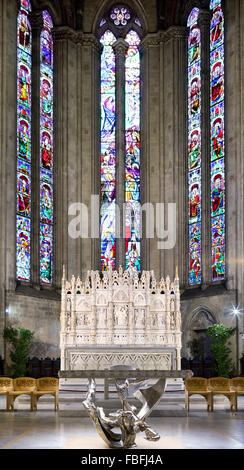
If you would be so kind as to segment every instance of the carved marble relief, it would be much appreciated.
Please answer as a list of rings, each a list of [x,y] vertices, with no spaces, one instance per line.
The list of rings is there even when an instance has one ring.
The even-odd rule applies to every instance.
[[[158,356],[150,352],[148,348],[155,348],[160,351],[160,367],[180,368],[181,330],[180,296],[178,274],[172,283],[168,277],[157,282],[152,271],[143,271],[141,275],[131,270],[123,271],[121,267],[119,273],[110,271],[103,274],[97,271],[89,271],[84,282],[73,276],[70,282],[63,278],[60,323],[61,369],[64,370],[68,367],[76,368],[87,368],[87,360],[90,366],[101,367],[101,360],[104,367],[123,361],[133,364],[133,360],[142,368],[158,367]],[[131,355],[122,357],[118,353],[110,356],[98,354],[96,348],[106,348],[111,346],[144,350],[144,355],[136,354],[132,361]],[[86,345],[93,348],[89,359],[85,359],[82,350]],[[173,365],[172,353],[168,355],[167,348],[172,348],[175,352],[176,361]]]

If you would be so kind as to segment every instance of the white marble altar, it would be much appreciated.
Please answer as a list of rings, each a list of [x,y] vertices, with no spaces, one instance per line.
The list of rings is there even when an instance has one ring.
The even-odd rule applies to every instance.
[[[61,359],[61,370],[85,370],[93,369],[102,370],[113,365],[132,365],[143,370],[161,369],[168,370],[181,370],[181,322],[179,280],[177,271],[173,282],[169,277],[156,281],[153,271],[144,271],[140,274],[130,269],[123,271],[121,266],[118,271],[110,271],[101,273],[97,271],[89,271],[84,282],[79,278],[72,276],[71,281],[67,281],[63,272],[60,322],[61,326],[60,337]]]

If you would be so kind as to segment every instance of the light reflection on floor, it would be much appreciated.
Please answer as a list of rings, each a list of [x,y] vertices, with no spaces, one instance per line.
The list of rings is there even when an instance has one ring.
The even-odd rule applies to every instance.
[[[32,412],[25,410],[19,410],[13,413],[0,410],[0,449],[105,449],[106,445],[97,434],[92,422],[89,418],[67,417],[60,416],[52,410]],[[237,413],[232,413],[226,410],[218,410],[212,413],[199,410],[192,410],[187,417],[160,417],[147,419],[151,426],[160,434],[161,438],[158,442],[149,443],[143,438],[143,434],[139,434],[137,440],[138,448],[149,449],[244,449],[244,410]]]

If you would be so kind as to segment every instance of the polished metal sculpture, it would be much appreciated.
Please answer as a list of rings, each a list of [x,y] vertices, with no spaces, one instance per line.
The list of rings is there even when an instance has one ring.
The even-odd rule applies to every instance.
[[[98,433],[108,446],[114,448],[128,448],[136,446],[135,440],[137,432],[145,432],[145,439],[152,441],[157,441],[161,436],[148,425],[145,420],[150,414],[152,410],[160,400],[165,388],[166,378],[157,379],[155,384],[151,385],[152,380],[137,381],[121,380],[116,380],[115,382],[118,394],[123,408],[106,416],[102,407],[96,406],[95,394],[96,388],[95,380],[92,377],[89,381],[89,386],[86,398],[83,402],[84,407],[88,410],[91,417],[95,424]],[[138,411],[135,406],[130,404],[128,400],[132,395],[142,403],[142,406]],[[112,429],[117,428],[121,429],[118,434]]]

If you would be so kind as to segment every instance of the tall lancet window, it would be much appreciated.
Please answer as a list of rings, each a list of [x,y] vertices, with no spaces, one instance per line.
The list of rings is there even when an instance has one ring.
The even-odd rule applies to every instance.
[[[107,30],[103,35],[100,40],[103,46],[101,58],[101,132],[100,141],[101,163],[101,190],[100,194],[101,202],[100,218],[101,248],[101,270],[107,270],[110,265],[115,270],[115,256],[116,248],[115,225],[116,180],[116,111],[115,88],[115,55],[112,45],[116,42],[116,38],[111,31]]]
[[[43,11],[43,27],[40,38],[40,280],[41,284],[52,285],[53,261],[53,41],[51,31],[53,25],[51,17],[47,11]]]
[[[30,0],[21,0],[20,5],[20,9],[17,18],[17,196],[16,237],[16,279],[28,282],[31,280],[31,84],[32,78],[31,73],[32,59],[31,61],[32,41],[31,27],[28,16],[31,9]]]
[[[101,270],[115,269],[118,262],[117,253],[122,253],[120,260],[126,268],[133,267],[140,272],[141,266],[140,234],[141,230],[140,179],[140,102],[141,98],[140,87],[140,58],[139,47],[142,30],[141,22],[137,16],[125,6],[113,7],[100,23],[100,41],[103,47],[101,55],[101,76],[100,99],[101,124],[100,141],[100,182],[101,186],[100,195],[101,204],[100,215],[101,261]],[[122,218],[125,214],[123,246],[116,238],[118,223],[116,205]]]
[[[202,197],[201,186],[201,38],[200,29],[198,23],[199,9],[194,7],[189,16],[187,25],[189,29],[188,38],[188,225],[189,247],[189,285],[196,285],[202,282],[202,267],[201,254],[202,250],[201,229],[202,216],[201,211],[201,201]]]
[[[141,211],[140,198],[140,55],[138,47],[140,43],[140,38],[136,32],[132,30],[127,34],[125,39],[129,46],[126,53],[125,66],[125,143],[126,147],[125,168],[125,190],[126,216],[126,247],[125,245],[126,268],[132,267],[139,271],[141,258],[140,253]]]
[[[224,18],[221,0],[211,0],[210,7],[212,14],[210,29],[210,85],[211,83],[210,98],[211,140],[211,231],[212,253],[212,281],[221,280],[225,278],[225,154],[224,131]]]

